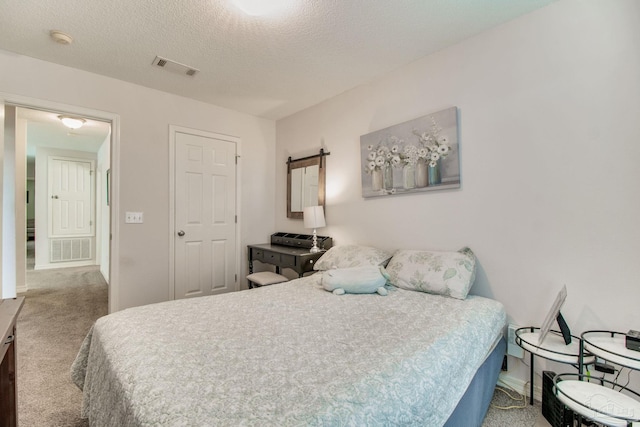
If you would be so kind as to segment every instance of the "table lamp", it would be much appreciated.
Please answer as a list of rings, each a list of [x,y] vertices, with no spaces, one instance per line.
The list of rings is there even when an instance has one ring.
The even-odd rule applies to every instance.
[[[321,206],[310,206],[303,209],[304,228],[313,228],[313,245],[309,252],[316,253],[320,251],[317,245],[317,241],[316,228],[325,227],[326,225],[323,207]]]

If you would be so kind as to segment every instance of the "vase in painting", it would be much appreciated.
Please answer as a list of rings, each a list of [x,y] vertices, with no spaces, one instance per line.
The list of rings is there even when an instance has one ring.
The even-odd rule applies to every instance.
[[[419,159],[415,167],[415,186],[419,188],[427,187],[428,183],[428,164],[425,159]]]
[[[412,189],[416,187],[416,183],[415,172],[416,172],[414,164],[406,164],[403,168],[403,187],[406,189]]]
[[[441,161],[440,159],[436,161],[434,166],[429,165],[428,170],[428,184],[429,186],[442,184],[441,183]]]
[[[374,191],[378,191],[382,190],[383,186],[383,173],[381,169],[375,169],[371,171],[372,186],[372,190]]]
[[[388,191],[392,190],[394,185],[393,182],[393,169],[391,165],[386,165],[383,170],[383,183],[384,189]]]

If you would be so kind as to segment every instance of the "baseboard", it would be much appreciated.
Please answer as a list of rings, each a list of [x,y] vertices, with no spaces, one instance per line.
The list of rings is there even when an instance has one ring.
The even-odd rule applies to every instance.
[[[39,264],[34,266],[34,270],[44,270],[65,268],[78,267],[83,267],[96,265],[95,260],[88,260],[84,261],[74,261],[54,263]]]
[[[26,284],[25,285],[18,287],[16,287],[16,294],[23,293],[28,291],[28,288]]]
[[[527,398],[527,402],[529,402],[530,389],[530,385],[529,381],[522,380],[522,379],[511,376],[504,372],[501,372],[498,379],[498,385],[504,385],[515,390],[517,393],[524,394]],[[540,402],[542,399],[542,378],[539,376],[537,374],[534,383],[534,400]]]

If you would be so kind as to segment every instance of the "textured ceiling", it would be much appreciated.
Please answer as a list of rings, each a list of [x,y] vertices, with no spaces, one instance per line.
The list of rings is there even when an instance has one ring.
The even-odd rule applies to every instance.
[[[0,4],[0,48],[9,51],[112,77],[270,119],[279,119],[369,81],[401,66],[495,26],[550,3],[555,0],[288,0],[291,6],[279,15],[250,16],[243,13],[229,0],[2,0]],[[151,65],[157,55],[200,69],[194,77],[180,75]],[[54,29],[70,34],[75,40],[69,45],[56,44],[48,35]]]

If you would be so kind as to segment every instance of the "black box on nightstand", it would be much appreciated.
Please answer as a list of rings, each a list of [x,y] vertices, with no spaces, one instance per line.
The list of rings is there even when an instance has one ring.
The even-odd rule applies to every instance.
[[[573,427],[574,412],[569,409],[561,402],[559,400],[553,391],[555,372],[549,371],[543,371],[542,408],[542,413],[545,419],[550,423],[552,427]]]
[[[625,342],[626,348],[636,351],[640,351],[640,331],[633,330],[629,330],[629,331],[626,335]]]

